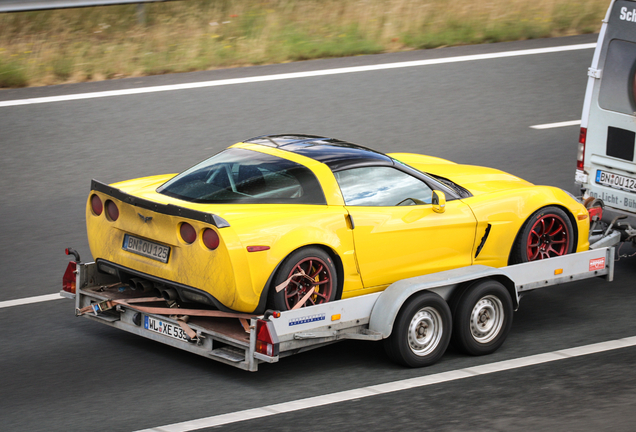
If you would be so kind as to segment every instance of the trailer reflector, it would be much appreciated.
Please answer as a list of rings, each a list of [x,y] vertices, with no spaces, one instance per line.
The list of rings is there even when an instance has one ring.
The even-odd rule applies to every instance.
[[[331,316],[331,321],[333,321],[340,320],[341,318],[341,314],[336,314]]]
[[[70,261],[63,276],[62,287],[63,291],[65,291],[74,294],[76,293],[76,275],[77,265],[75,261]]]
[[[558,275],[563,274],[563,269],[557,269],[554,271],[554,275]]]
[[[256,352],[271,357],[276,357],[279,353],[279,341],[272,323],[269,320],[259,319],[256,325]]]

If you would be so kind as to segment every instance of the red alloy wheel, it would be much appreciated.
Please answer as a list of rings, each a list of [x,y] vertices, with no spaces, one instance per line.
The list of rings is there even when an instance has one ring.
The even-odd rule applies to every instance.
[[[570,234],[567,226],[562,218],[554,214],[546,214],[538,219],[534,224],[531,229],[527,239],[527,253],[528,261],[533,261],[567,254]]]
[[[322,259],[315,257],[308,257],[303,259],[295,265],[287,277],[291,279],[288,285],[285,289],[285,301],[289,311],[310,291],[312,287],[315,288],[314,294],[310,296],[305,305],[309,306],[328,302],[331,297],[333,289],[333,279],[330,268]],[[306,275],[299,275],[292,277],[293,275],[301,272],[301,269]]]

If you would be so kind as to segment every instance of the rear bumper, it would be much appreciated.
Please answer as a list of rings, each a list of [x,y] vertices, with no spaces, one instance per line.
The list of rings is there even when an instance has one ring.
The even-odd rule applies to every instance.
[[[234,312],[225,306],[211,294],[203,290],[148,274],[102,259],[96,259],[98,271],[116,276],[121,281],[126,283],[133,278],[140,278],[151,282],[156,286],[162,286],[175,289],[183,302],[199,303],[214,307],[221,311]]]

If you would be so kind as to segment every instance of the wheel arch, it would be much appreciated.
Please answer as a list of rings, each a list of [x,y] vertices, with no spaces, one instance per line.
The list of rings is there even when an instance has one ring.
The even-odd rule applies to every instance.
[[[266,309],[269,291],[272,286],[276,274],[281,266],[290,255],[300,250],[312,247],[316,247],[322,250],[332,258],[336,271],[338,283],[336,289],[336,296],[335,300],[341,299],[344,285],[344,269],[342,261],[338,254],[330,247],[324,244],[314,243],[316,244],[307,244],[290,251],[279,261],[270,274],[265,284],[261,293],[258,305],[253,313],[260,314],[264,313]]]
[[[490,278],[503,284],[510,293],[515,309],[517,309],[519,301],[514,282],[503,270],[483,265],[474,265],[457,269],[401,280],[392,284],[380,294],[373,307],[369,323],[369,330],[380,333],[384,339],[391,335],[394,323],[400,311],[414,296],[423,291],[430,291],[436,293],[450,305],[455,294],[471,284],[479,280]]]
[[[508,276],[501,274],[493,274],[493,275],[464,282],[453,291],[449,303],[453,315],[455,314],[455,310],[459,299],[465,291],[478,282],[489,279],[498,282],[503,285],[510,295],[513,303],[513,308],[516,312],[519,306],[519,297],[516,290],[514,282]]]
[[[563,211],[567,216],[570,221],[573,228],[573,240],[574,252],[578,251],[577,250],[579,232],[578,231],[578,225],[576,219],[570,210],[566,207],[561,204],[555,203],[553,204],[544,205],[531,212],[521,225],[518,230],[514,240],[510,248],[508,259],[508,265],[512,265],[516,264],[513,258],[515,248],[526,225],[532,216],[537,212],[545,208],[550,207],[554,207],[558,208]]]
[[[317,247],[321,249],[327,253],[332,259],[336,268],[336,271],[338,283],[336,289],[336,295],[335,300],[341,299],[344,285],[344,266],[342,261],[340,257],[335,250],[328,246],[323,244],[311,244],[298,249],[309,247]]]

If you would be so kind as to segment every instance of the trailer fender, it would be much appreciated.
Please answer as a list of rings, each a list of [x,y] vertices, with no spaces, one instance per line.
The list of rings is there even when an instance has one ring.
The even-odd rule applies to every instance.
[[[442,297],[446,302],[450,302],[456,288],[464,283],[486,278],[493,278],[504,284],[509,289],[516,310],[519,299],[514,282],[504,270],[483,265],[475,265],[401,280],[394,283],[381,293],[374,305],[370,315],[369,330],[380,333],[384,339],[391,335],[394,322],[400,310],[410,297],[419,292],[426,290],[434,292]]]

